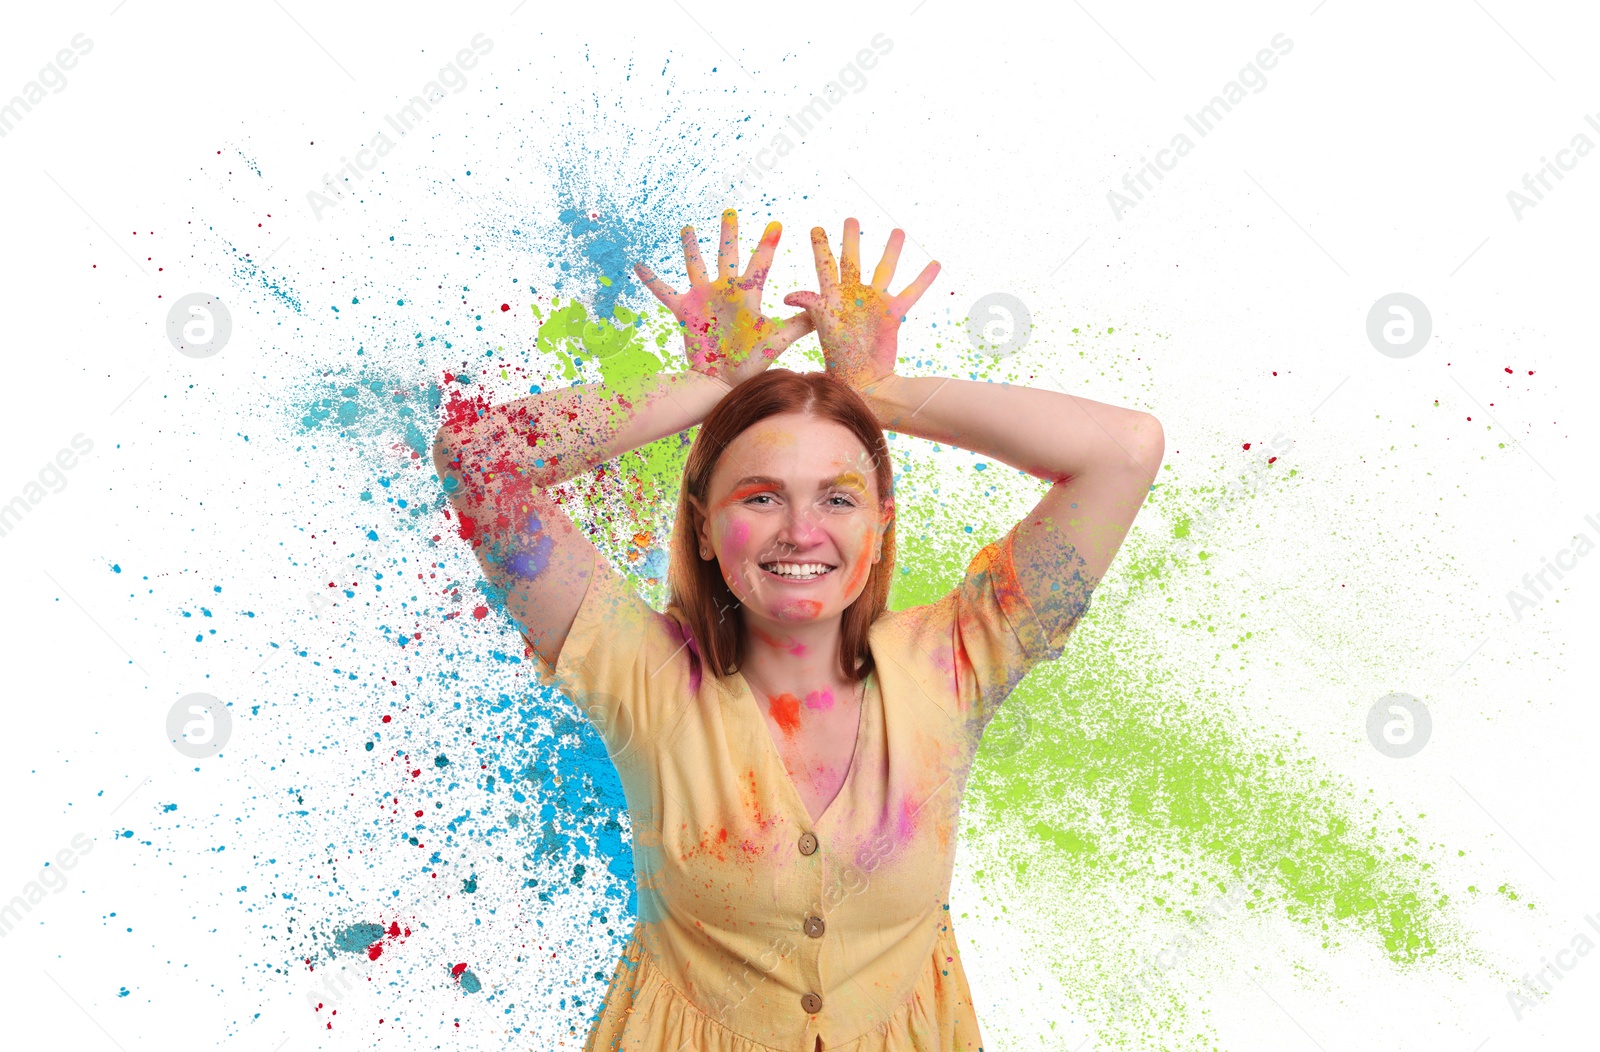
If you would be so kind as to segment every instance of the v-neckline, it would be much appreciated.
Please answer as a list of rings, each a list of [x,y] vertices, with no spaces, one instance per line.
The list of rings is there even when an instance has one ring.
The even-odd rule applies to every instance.
[[[813,817],[786,766],[769,729],[753,688],[740,671],[733,673],[740,685],[746,711],[755,724],[755,728],[764,744],[770,761],[776,764],[776,775],[787,788],[790,803],[805,817],[811,829],[820,828],[853,783],[860,760],[867,724],[868,695],[875,695],[874,682],[876,675],[875,670],[863,680],[862,698],[859,705],[856,738],[848,767],[836,793],[821,814]]]

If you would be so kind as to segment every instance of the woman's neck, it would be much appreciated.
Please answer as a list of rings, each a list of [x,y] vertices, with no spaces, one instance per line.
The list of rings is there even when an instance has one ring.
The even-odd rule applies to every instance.
[[[746,616],[745,628],[748,638],[741,670],[756,692],[776,696],[787,694],[803,699],[810,698],[814,708],[853,686],[844,679],[839,668],[838,655],[841,635],[839,618],[829,622],[792,625],[765,622],[758,624]]]

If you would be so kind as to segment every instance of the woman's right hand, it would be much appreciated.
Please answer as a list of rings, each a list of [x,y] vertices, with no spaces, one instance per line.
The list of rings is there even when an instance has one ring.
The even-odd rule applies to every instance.
[[[932,261],[896,296],[889,292],[905,238],[904,230],[894,228],[870,284],[861,283],[859,222],[853,217],[845,220],[840,259],[836,264],[824,228],[812,229],[812,242],[819,284],[818,292],[798,291],[785,296],[785,304],[805,308],[812,316],[828,371],[858,391],[872,386],[895,374],[899,328],[906,315],[939,273],[940,265]]]
[[[731,208],[722,214],[717,280],[709,280],[692,225],[682,231],[683,248],[690,289],[680,295],[641,263],[634,266],[639,279],[672,313],[681,326],[690,368],[733,387],[765,370],[790,344],[813,330],[812,314],[805,311],[783,320],[770,319],[762,313],[761,301],[764,285],[781,232],[781,224],[770,222],[743,275],[737,272],[738,250],[737,213]]]

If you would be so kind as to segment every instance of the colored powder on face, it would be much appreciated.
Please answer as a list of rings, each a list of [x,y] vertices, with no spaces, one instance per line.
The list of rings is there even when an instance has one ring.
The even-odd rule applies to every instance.
[[[865,497],[869,493],[866,479],[860,474],[854,471],[847,471],[834,480],[834,484],[839,487],[854,490]]]
[[[777,612],[778,616],[788,620],[798,621],[815,619],[821,613],[822,605],[820,601],[807,599],[791,599],[784,602]]]
[[[774,696],[768,695],[768,711],[774,721],[787,737],[791,737],[800,730],[800,700],[792,694],[784,693]]]
[[[864,546],[847,570],[847,576],[843,585],[843,591],[846,596],[855,595],[864,584],[874,564],[870,556],[871,549]]]

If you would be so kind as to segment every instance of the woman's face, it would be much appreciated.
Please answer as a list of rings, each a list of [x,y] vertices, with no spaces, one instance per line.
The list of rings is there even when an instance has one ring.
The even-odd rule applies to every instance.
[[[881,536],[891,512],[879,494],[873,461],[865,447],[848,428],[832,421],[800,413],[786,413],[763,419],[733,439],[712,471],[698,542],[702,557],[714,557],[729,588],[751,616],[761,621],[795,625],[836,619],[863,591],[872,565],[878,560]]]

